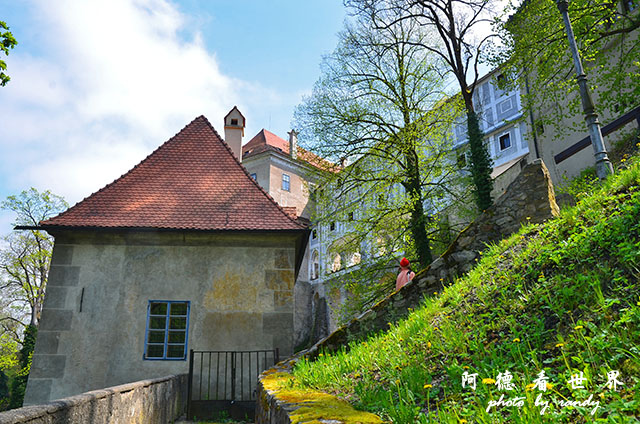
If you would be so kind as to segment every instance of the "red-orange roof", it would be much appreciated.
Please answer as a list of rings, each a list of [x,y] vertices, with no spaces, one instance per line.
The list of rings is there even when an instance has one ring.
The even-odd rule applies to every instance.
[[[278,151],[286,155],[290,154],[289,142],[265,129],[263,129],[247,143],[242,148],[243,159],[248,158],[260,153],[270,150]],[[328,169],[334,167],[331,163],[325,160],[313,153],[297,145],[297,158],[317,168],[324,169]]]
[[[126,174],[56,217],[41,222],[41,226],[48,230],[63,227],[145,228],[162,229],[206,230],[304,230],[303,226],[282,209],[248,174],[219,135],[204,116],[199,116]]]

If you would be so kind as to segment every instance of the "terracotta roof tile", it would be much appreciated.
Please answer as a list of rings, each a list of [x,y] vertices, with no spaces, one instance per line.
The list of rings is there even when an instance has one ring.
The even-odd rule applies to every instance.
[[[261,131],[242,147],[243,158],[247,158],[266,151],[273,150],[278,151],[286,155],[290,154],[289,142],[263,128]],[[332,164],[313,153],[297,145],[297,158],[319,169],[329,169],[334,168]]]
[[[250,176],[205,117],[199,116],[123,176],[54,218],[41,222],[43,228],[74,227],[137,228],[206,230],[304,230],[303,226],[280,207]]]

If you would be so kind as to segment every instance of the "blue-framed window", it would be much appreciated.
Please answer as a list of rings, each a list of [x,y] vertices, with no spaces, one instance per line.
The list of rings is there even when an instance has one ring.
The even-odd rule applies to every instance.
[[[189,301],[179,301],[151,300],[148,305],[144,352],[143,358],[147,360],[186,360],[187,349],[190,303]]]
[[[282,177],[282,190],[289,191],[290,191],[290,176],[286,174],[283,174]]]

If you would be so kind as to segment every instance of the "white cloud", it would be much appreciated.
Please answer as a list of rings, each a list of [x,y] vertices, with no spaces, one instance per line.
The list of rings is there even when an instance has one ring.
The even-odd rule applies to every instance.
[[[205,114],[223,136],[222,118],[234,104],[239,106],[248,117],[258,108],[257,97],[265,104],[277,105],[283,102],[281,95],[258,84],[238,80],[221,73],[214,54],[206,49],[198,33],[189,33],[184,16],[170,3],[164,0],[77,0],[62,0],[54,2],[43,0],[33,3],[43,56],[28,55],[17,50],[11,53],[8,63],[12,80],[1,92],[0,101],[0,178],[5,189],[15,192],[34,186],[41,190],[49,189],[74,203],[120,176],[198,115]],[[259,129],[247,128],[246,136],[251,136]]]

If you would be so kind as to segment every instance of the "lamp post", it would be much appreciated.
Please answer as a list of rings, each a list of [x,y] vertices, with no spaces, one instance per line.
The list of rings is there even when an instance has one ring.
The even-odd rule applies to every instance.
[[[613,168],[606,151],[597,114],[590,94],[587,85],[587,78],[584,72],[568,13],[568,0],[557,0],[556,4],[563,18],[569,43],[569,47],[573,57],[585,118],[588,128],[596,162],[595,167],[598,178],[603,179],[609,175],[613,174]]]

